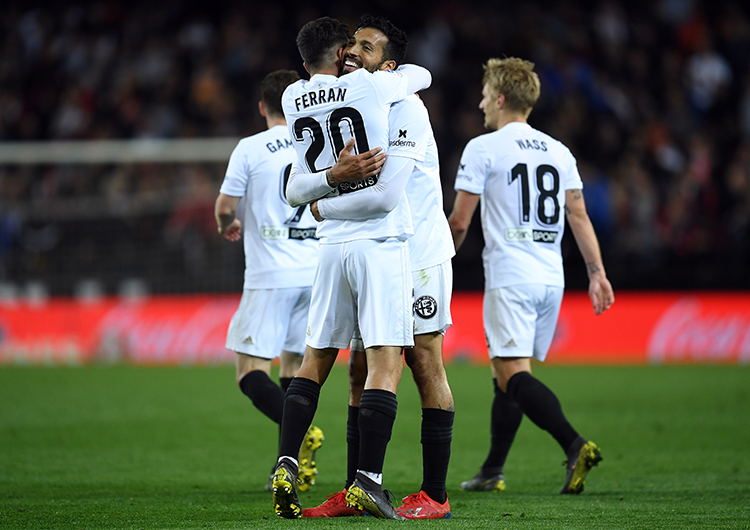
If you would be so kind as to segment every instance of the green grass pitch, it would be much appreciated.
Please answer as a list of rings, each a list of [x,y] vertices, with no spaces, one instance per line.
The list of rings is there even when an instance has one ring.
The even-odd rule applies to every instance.
[[[79,368],[0,367],[0,529],[94,528],[133,529],[380,528],[413,525],[423,528],[502,529],[622,529],[750,528],[750,368],[746,366],[571,367],[535,366],[535,374],[557,393],[573,426],[602,447],[604,461],[589,474],[585,491],[579,496],[558,496],[564,478],[563,453],[551,438],[525,419],[505,467],[507,490],[501,494],[460,492],[457,484],[474,475],[488,451],[491,386],[488,367],[456,363],[447,367],[457,408],[448,489],[453,515],[451,520],[395,522],[362,517],[331,520],[281,520],[273,514],[270,494],[262,490],[276,456],[278,430],[235,388],[233,367],[165,367],[97,366]],[[327,437],[318,455],[318,484],[300,497],[304,506],[311,507],[342,487],[345,473],[345,427],[347,394],[345,368],[338,365],[323,390],[316,421]],[[399,390],[399,411],[384,470],[385,485],[400,498],[417,490],[421,482],[420,405],[407,369]]]

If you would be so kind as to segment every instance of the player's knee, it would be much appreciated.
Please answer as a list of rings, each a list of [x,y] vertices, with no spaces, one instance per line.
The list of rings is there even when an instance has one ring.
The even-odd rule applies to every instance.
[[[517,374],[523,372],[529,373],[531,371],[520,368],[510,368],[498,372],[499,376],[497,380],[498,387],[505,393],[508,393],[508,384],[511,379]]]
[[[424,375],[437,374],[437,375],[444,374],[444,365],[442,357],[442,352],[440,348],[432,348],[416,344],[414,348],[405,351],[405,358],[407,365],[412,371],[415,377],[423,377]]]
[[[356,389],[360,389],[359,393],[361,394],[361,391],[364,387],[368,372],[366,358],[364,352],[352,352],[347,365],[350,388]]]
[[[257,370],[263,372],[267,375],[270,375],[271,364],[271,360],[238,353],[236,356],[236,382],[238,386],[244,377],[249,373]]]

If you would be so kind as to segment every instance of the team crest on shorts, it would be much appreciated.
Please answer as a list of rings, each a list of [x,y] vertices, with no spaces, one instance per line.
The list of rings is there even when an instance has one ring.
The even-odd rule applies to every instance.
[[[434,317],[437,311],[437,303],[435,299],[430,296],[426,295],[420,297],[415,301],[414,306],[414,310],[416,314],[420,317],[424,319],[428,319]]]

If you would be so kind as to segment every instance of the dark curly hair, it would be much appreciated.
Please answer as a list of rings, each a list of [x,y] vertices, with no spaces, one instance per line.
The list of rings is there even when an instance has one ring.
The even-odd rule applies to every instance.
[[[399,66],[403,63],[405,57],[408,44],[408,38],[405,32],[396,27],[388,18],[380,16],[374,16],[367,14],[362,16],[354,32],[363,28],[371,28],[380,32],[386,36],[388,40],[383,53],[383,61],[392,60]]]
[[[349,43],[350,36],[349,27],[335,19],[328,17],[321,17],[304,25],[298,33],[296,41],[299,52],[308,69],[318,69],[326,63],[335,61],[335,53],[339,49]]]

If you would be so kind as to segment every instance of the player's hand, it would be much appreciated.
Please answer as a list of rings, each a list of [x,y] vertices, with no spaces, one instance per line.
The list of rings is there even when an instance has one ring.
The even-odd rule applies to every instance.
[[[386,159],[386,154],[382,152],[382,148],[378,147],[357,155],[351,154],[355,144],[354,138],[352,138],[341,151],[338,159],[336,163],[331,169],[331,176],[336,184],[343,182],[356,182],[375,175],[379,173]]]
[[[323,217],[320,215],[318,207],[318,202],[317,200],[312,203],[311,202],[310,209],[312,214],[315,219],[319,222],[323,221]]]
[[[239,220],[235,219],[226,229],[222,231],[221,227],[218,227],[218,231],[220,235],[229,241],[235,242],[240,240],[241,230],[241,224]]]
[[[590,275],[589,294],[594,309],[595,315],[599,315],[611,307],[615,300],[612,285],[606,277],[603,272],[598,272]]]

